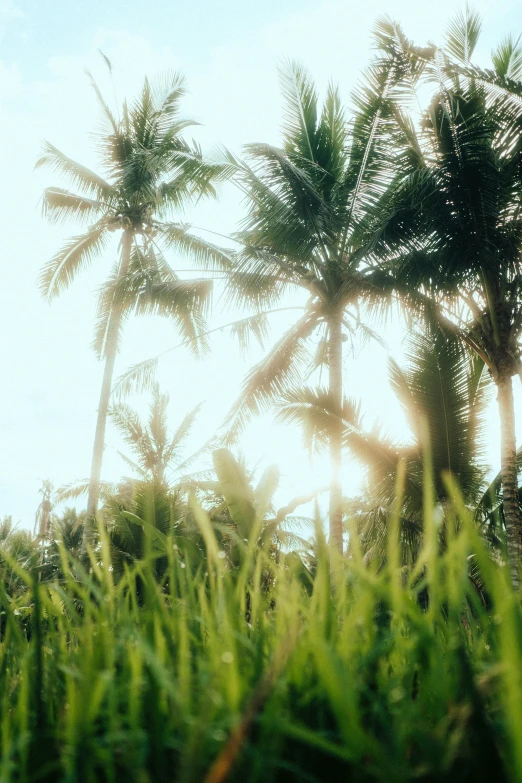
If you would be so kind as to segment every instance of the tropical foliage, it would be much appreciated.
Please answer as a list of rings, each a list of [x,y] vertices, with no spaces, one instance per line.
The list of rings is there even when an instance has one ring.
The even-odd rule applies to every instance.
[[[432,471],[434,496],[443,520],[447,494],[447,474],[453,475],[458,482],[468,507],[484,513],[484,505],[489,506],[490,491],[485,481],[487,466],[483,459],[483,415],[488,383],[482,362],[465,354],[453,336],[449,339],[440,331],[432,335],[416,334],[409,337],[408,366],[404,370],[390,359],[390,383],[402,406],[409,425],[413,442],[396,442],[377,429],[365,431],[360,403],[345,400],[341,417],[343,428],[343,445],[347,452],[368,469],[361,497],[345,503],[348,520],[356,522],[357,536],[367,561],[385,559],[390,518],[397,512],[397,474],[403,470],[402,499],[400,509],[401,537],[404,563],[415,563],[422,544],[424,504],[423,484],[427,466]],[[328,441],[329,433],[337,418],[324,389],[297,388],[285,394],[278,407],[278,417],[282,422],[297,421],[304,431],[306,440],[317,449],[324,448]]]
[[[324,538],[317,529],[317,570],[306,591],[288,561],[279,564],[250,540],[240,567],[232,568],[221,552],[207,515],[199,513],[204,566],[191,573],[169,534],[161,573],[154,550],[114,579],[109,540],[101,526],[101,556],[89,574],[60,546],[64,578],[42,584],[28,569],[17,568],[25,592],[4,604],[0,649],[2,779],[8,782],[86,780],[323,781],[325,770],[331,780],[396,781],[519,780],[522,772],[521,607],[505,573],[494,566],[457,491],[448,489],[451,522],[446,552],[434,550],[429,512],[424,521],[427,533],[419,558],[419,570],[405,580],[398,579],[399,538],[389,537],[387,565],[373,577],[355,549],[349,563],[329,565]],[[467,578],[469,553],[478,557],[489,598],[488,608],[479,602]],[[419,600],[422,590],[430,595],[428,608]],[[268,568],[273,575],[268,592],[264,575]]]
[[[518,585],[522,544],[522,517],[519,506],[512,378],[521,374],[520,338],[522,333],[520,254],[522,231],[519,215],[522,194],[520,128],[520,42],[508,37],[492,55],[492,70],[482,70],[470,62],[480,31],[480,18],[468,9],[450,26],[445,47],[426,53],[422,76],[436,90],[419,129],[411,122],[401,122],[409,150],[401,170],[380,207],[379,220],[384,209],[386,218],[376,246],[376,256],[388,258],[388,267],[397,284],[397,291],[413,305],[426,309],[484,362],[497,386],[502,439],[501,464],[508,554],[513,578]]]
[[[516,449],[513,378],[522,377],[522,44],[510,36],[493,52],[491,69],[477,68],[472,59],[482,23],[469,8],[451,22],[443,46],[418,47],[390,20],[379,20],[375,30],[376,54],[346,109],[332,84],[323,98],[302,66],[287,62],[280,71],[286,114],[281,145],[249,144],[242,156],[225,151],[220,162],[211,162],[184,133],[194,123],[179,114],[185,81],[176,73],[154,86],[147,79],[137,99],[113,112],[93,81],[104,124],[98,136],[102,175],[83,167],[47,143],[40,162],[68,179],[74,191],[49,187],[43,196],[44,214],[53,221],[75,220],[84,226],[43,269],[40,286],[49,300],[61,293],[88,264],[112,250],[114,264],[99,292],[94,348],[105,363],[90,478],[57,491],[44,480],[32,535],[5,516],[0,522],[0,783],[68,783],[173,781],[356,781],[360,783],[487,781],[518,783],[522,778],[522,492],[518,486],[522,448]],[[208,314],[212,277],[219,268],[225,305],[246,307],[248,314],[228,324],[245,349],[251,336],[263,342],[272,312],[301,309],[301,313],[249,374],[220,431],[187,457],[199,405],[169,427],[169,395],[152,382],[155,359],[130,368],[113,396],[113,371],[124,324],[133,315],[162,315],[174,321],[184,346],[199,354],[210,348]],[[406,420],[403,437],[390,437],[382,422],[368,427],[364,403],[345,394],[344,343],[361,337],[382,340],[382,320],[392,312],[408,318],[405,361],[389,360],[389,380]],[[273,463],[260,476],[235,447],[250,417],[270,407],[278,424],[300,426],[306,451],[330,453],[331,482],[281,503],[280,469]],[[206,241],[173,215],[204,197],[214,197],[226,178],[245,196],[245,216],[228,249]],[[132,473],[116,483],[101,479],[107,417],[126,444],[120,456]],[[484,422],[493,388],[498,394],[501,446],[499,465],[486,464]],[[347,498],[340,483],[343,460],[362,463],[366,476],[359,495]],[[135,384],[153,389],[146,419],[121,397]],[[167,259],[170,254],[188,257],[204,276],[183,280]],[[329,533],[326,537],[320,496],[329,490]],[[87,496],[86,511],[60,505]],[[111,232],[119,232],[119,246],[111,247]]]

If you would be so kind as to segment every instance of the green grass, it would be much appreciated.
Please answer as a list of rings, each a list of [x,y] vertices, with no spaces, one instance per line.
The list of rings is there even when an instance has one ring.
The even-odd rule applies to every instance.
[[[37,568],[27,572],[11,562],[27,589],[10,599],[1,583],[0,704],[0,783],[15,781],[66,781],[77,783],[105,781],[250,781],[344,781],[398,783],[409,781],[522,781],[522,612],[505,573],[492,564],[455,492],[446,552],[437,554],[435,533],[427,502],[425,547],[414,570],[405,575],[399,567],[392,523],[387,567],[378,574],[365,567],[354,545],[350,560],[330,564],[324,541],[318,536],[318,567],[309,590],[289,564],[277,565],[251,541],[244,550],[240,568],[229,571],[205,515],[198,515],[207,550],[204,565],[196,573],[167,542],[159,552],[151,536],[147,557],[113,583],[107,538],[102,534],[101,557],[86,571],[62,549],[62,571],[68,575],[57,582],[39,583]],[[470,553],[476,556],[488,601],[482,601],[467,576]],[[152,578],[151,561],[166,549],[169,563],[161,585]]]

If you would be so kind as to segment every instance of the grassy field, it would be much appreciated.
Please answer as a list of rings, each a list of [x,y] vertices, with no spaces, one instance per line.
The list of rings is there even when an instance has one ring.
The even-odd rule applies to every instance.
[[[426,511],[424,549],[414,569],[400,569],[396,519],[390,529],[387,564],[377,573],[364,565],[352,535],[349,558],[331,562],[321,532],[317,531],[315,566],[306,572],[295,557],[275,558],[258,546],[256,532],[243,547],[239,567],[229,568],[204,512],[197,513],[205,545],[205,564],[196,568],[167,537],[158,537],[150,525],[146,557],[114,583],[107,536],[102,531],[100,552],[85,568],[61,548],[61,577],[41,582],[38,565],[25,570],[12,561],[5,564],[26,587],[9,597],[6,580],[1,580],[0,707],[0,781],[63,781],[83,783],[98,781],[207,781],[344,781],[400,783],[407,781],[522,781],[522,611],[505,572],[493,564],[456,492],[441,553],[435,521]],[[154,560],[167,556],[169,564],[159,582],[154,576]],[[481,591],[468,578],[471,563],[480,576]]]

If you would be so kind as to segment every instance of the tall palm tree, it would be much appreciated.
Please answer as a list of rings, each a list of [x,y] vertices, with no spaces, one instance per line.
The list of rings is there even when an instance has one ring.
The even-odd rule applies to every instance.
[[[328,392],[334,407],[341,411],[343,394],[343,341],[360,325],[358,305],[382,292],[380,284],[376,286],[366,250],[371,238],[366,229],[367,213],[388,187],[395,150],[391,149],[389,131],[394,94],[399,93],[406,74],[416,69],[416,55],[408,48],[408,56],[388,55],[387,39],[403,37],[399,28],[382,23],[378,30],[382,54],[367,71],[365,78],[354,98],[356,112],[349,123],[336,88],[331,84],[321,108],[316,88],[307,73],[296,64],[289,64],[280,73],[286,104],[283,147],[252,143],[247,148],[247,162],[235,161],[237,182],[246,195],[249,212],[237,239],[244,245],[230,277],[230,295],[245,297],[250,304],[262,308],[273,303],[290,290],[302,289],[308,297],[302,317],[293,324],[265,358],[248,375],[240,397],[227,419],[231,434],[235,435],[252,415],[268,405],[308,370],[325,363],[329,374]],[[332,472],[330,499],[330,541],[341,553],[343,548],[340,470],[343,432],[340,427],[331,432],[330,445]],[[315,360],[309,355],[308,340],[316,333],[322,338]]]
[[[114,367],[122,325],[131,313],[144,314],[156,313],[173,318],[185,337],[195,343],[201,335],[204,311],[211,291],[207,280],[180,280],[164,259],[160,249],[172,249],[194,258],[202,265],[218,258],[226,264],[226,253],[190,233],[189,226],[170,221],[172,212],[203,197],[215,195],[214,182],[225,174],[225,167],[207,162],[196,144],[187,142],[182,135],[184,130],[195,123],[180,116],[180,101],[185,91],[183,76],[172,73],[154,88],[146,78],[138,99],[130,107],[125,101],[120,115],[113,114],[93,81],[102,113],[103,127],[98,137],[98,148],[103,169],[103,177],[72,160],[48,142],[37,166],[47,165],[66,177],[78,193],[54,187],[45,190],[43,201],[44,214],[53,221],[73,219],[88,223],[87,230],[69,240],[44,268],[41,277],[41,291],[50,300],[66,289],[79,272],[104,253],[112,231],[120,234],[118,258],[106,283],[100,291],[95,344],[97,353],[105,362],[93,451],[88,507],[91,517],[97,512],[106,422]]]
[[[386,211],[385,229],[375,247],[376,255],[387,255],[399,290],[431,313],[483,360],[497,386],[501,433],[501,462],[503,501],[510,569],[515,586],[519,585],[522,548],[522,519],[519,502],[512,377],[522,373],[522,276],[519,259],[522,249],[522,46],[508,38],[493,55],[493,70],[483,72],[469,62],[480,31],[479,17],[469,11],[451,24],[445,48],[436,51],[424,70],[437,89],[419,132],[409,125],[410,149],[408,164],[380,207],[379,220]]]

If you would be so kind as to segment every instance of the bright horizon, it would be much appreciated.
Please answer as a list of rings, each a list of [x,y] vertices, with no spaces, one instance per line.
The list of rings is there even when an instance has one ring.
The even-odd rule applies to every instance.
[[[380,14],[392,15],[415,42],[441,41],[446,24],[461,4],[374,0],[358,10],[357,20],[347,4],[337,0],[251,3],[226,2],[174,3],[165,10],[161,3],[90,2],[85,16],[74,3],[0,0],[0,109],[4,139],[0,154],[6,183],[2,227],[7,246],[0,302],[2,323],[1,360],[5,378],[0,391],[2,447],[0,455],[0,517],[10,514],[25,527],[32,528],[42,479],[51,479],[56,487],[88,477],[102,369],[91,348],[95,311],[95,292],[106,276],[115,251],[79,277],[72,287],[49,306],[36,288],[39,269],[78,228],[73,224],[51,226],[41,217],[39,201],[44,187],[64,184],[51,170],[32,171],[44,139],[83,164],[98,168],[92,136],[100,115],[84,69],[89,69],[113,104],[113,88],[98,49],[113,61],[116,100],[132,99],[147,77],[173,68],[186,74],[189,93],[183,103],[183,115],[199,120],[203,126],[187,131],[209,152],[220,144],[239,154],[242,144],[255,141],[280,142],[281,106],[276,67],[285,58],[297,59],[307,68],[322,91],[330,79],[339,83],[344,104],[371,55],[371,27]],[[211,435],[236,397],[247,369],[264,355],[257,347],[244,359],[229,334],[217,332],[212,339],[212,356],[198,363],[182,348],[163,358],[157,375],[162,390],[170,394],[169,419],[172,429],[197,402],[206,400],[191,441],[194,451]],[[277,499],[280,504],[327,481],[327,459],[319,461],[312,476],[298,429],[275,426],[268,415],[252,422],[239,443],[249,465],[278,463],[283,477]],[[404,416],[387,383],[387,352],[374,343],[344,360],[345,395],[361,399],[369,428],[378,419],[394,437],[408,437]],[[133,319],[126,327],[116,367],[117,377],[131,365],[175,346],[181,339],[169,322],[158,319]],[[483,32],[475,59],[486,63],[491,49],[509,31],[522,32],[522,7],[514,1],[473,3],[483,16]],[[234,231],[242,213],[240,196],[227,184],[218,202],[205,201],[184,218],[195,225],[226,235]],[[103,477],[113,481],[129,473],[116,451],[125,450],[112,424],[108,425]],[[495,410],[489,418],[488,453],[493,468],[498,469],[499,436]],[[378,329],[388,342],[391,354],[402,363],[402,331],[396,326]],[[356,491],[363,472],[347,459],[344,468],[346,495]],[[232,321],[235,313],[223,309],[216,294],[210,328]],[[291,313],[277,316],[266,351],[287,323]],[[518,438],[522,436],[522,392],[515,381]],[[150,395],[128,398],[129,404],[144,411],[149,405]],[[167,256],[175,270],[188,268],[186,261]]]

